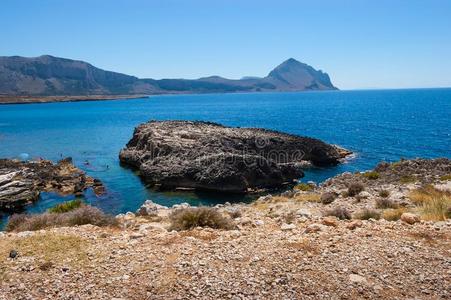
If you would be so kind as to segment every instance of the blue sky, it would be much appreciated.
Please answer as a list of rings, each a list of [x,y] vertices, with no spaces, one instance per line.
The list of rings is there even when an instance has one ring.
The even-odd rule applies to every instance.
[[[42,0],[38,1],[2,0],[0,4],[0,55],[38,56],[42,54],[48,54],[87,61],[98,67],[141,77],[162,78],[196,78],[209,75],[218,75],[231,78],[238,78],[249,75],[264,76],[274,67],[287,58],[292,57],[328,72],[336,86],[343,89],[378,88],[437,87],[451,86],[451,1],[428,0],[420,1],[394,0],[290,1],[200,0],[184,1],[164,0],[158,1]]]

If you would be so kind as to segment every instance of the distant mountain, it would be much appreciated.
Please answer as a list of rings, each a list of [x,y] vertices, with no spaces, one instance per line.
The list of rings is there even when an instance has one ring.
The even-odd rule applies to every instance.
[[[254,77],[247,77],[237,80],[228,79],[217,76],[206,77],[194,80],[178,79],[140,79],[136,77],[114,72],[107,71],[97,68],[86,62],[44,55],[39,57],[29,58],[16,56],[8,57],[0,57],[0,95],[13,96],[75,96],[98,95],[122,95],[184,93],[237,92],[270,91],[286,91],[327,90],[336,89],[332,84],[328,75],[296,60],[291,58],[279,65],[264,78]]]

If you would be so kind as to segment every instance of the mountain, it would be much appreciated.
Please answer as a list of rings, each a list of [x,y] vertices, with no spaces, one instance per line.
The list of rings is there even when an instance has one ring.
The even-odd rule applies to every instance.
[[[5,57],[0,57],[0,95],[7,96],[73,96],[124,95],[182,93],[242,92],[271,91],[335,90],[328,75],[308,65],[291,58],[279,65],[265,77],[244,77],[238,80],[233,80],[217,76],[205,77],[193,80],[181,79],[140,79],[136,77],[100,69],[86,62],[44,55],[39,57],[29,58],[17,56]]]

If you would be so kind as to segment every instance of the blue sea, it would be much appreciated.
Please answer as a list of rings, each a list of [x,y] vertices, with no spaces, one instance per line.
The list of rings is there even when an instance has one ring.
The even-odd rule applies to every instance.
[[[143,99],[15,105],[0,105],[0,158],[14,158],[25,152],[32,158],[42,157],[56,161],[62,157],[72,157],[75,164],[90,175],[103,181],[107,188],[107,194],[98,198],[89,190],[86,194],[86,201],[111,213],[118,213],[135,210],[147,199],[166,205],[184,202],[207,205],[229,201],[246,201],[251,199],[236,196],[199,193],[159,192],[146,188],[140,179],[134,172],[119,165],[118,154],[131,137],[135,126],[149,120],[166,120],[171,119],[212,121],[231,126],[252,127],[262,127],[321,139],[329,143],[337,144],[355,152],[355,157],[344,164],[331,168],[307,170],[303,181],[311,180],[319,182],[344,171],[361,171],[373,168],[380,161],[394,161],[404,158],[423,157],[427,158],[444,157],[451,158],[451,89],[413,89],[405,90],[326,91],[320,92],[176,95],[153,96]],[[40,212],[57,203],[71,198],[63,198],[54,194],[44,193],[41,200],[28,208],[28,212]],[[84,165],[85,160],[90,162],[89,166]]]

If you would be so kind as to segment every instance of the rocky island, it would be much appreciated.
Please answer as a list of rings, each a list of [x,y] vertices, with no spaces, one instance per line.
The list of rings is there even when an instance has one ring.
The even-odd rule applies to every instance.
[[[192,189],[225,192],[242,193],[257,190],[278,188],[286,184],[290,184],[303,176],[302,168],[309,164],[317,166],[329,166],[339,164],[350,152],[337,146],[328,144],[317,139],[287,134],[275,131],[256,128],[233,128],[209,122],[173,121],[151,121],[136,127],[132,138],[121,152],[119,156],[122,163],[138,170],[145,181],[162,189]]]
[[[104,188],[100,181],[92,178],[74,166],[70,158],[66,158],[55,164],[48,160],[44,160],[24,162],[18,160],[0,159],[0,212],[12,212],[22,210],[25,206],[38,200],[40,192],[56,192],[63,195],[75,194],[80,195],[88,188],[94,188],[95,193],[102,193]]]

